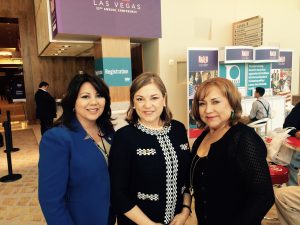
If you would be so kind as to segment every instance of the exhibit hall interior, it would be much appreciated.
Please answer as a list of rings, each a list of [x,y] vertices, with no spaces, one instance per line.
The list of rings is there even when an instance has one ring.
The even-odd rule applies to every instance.
[[[74,96],[70,85],[77,76],[86,74],[96,78],[97,85],[86,78],[99,95],[97,101],[105,97],[105,86],[99,86],[102,82],[107,85],[109,94],[104,104],[110,103],[111,111],[102,110],[112,119],[103,126],[97,121],[98,131],[88,132],[83,122],[79,127],[83,128],[86,140],[90,138],[101,154],[108,178],[110,162],[109,147],[116,148],[115,139],[124,128],[135,124],[138,130],[147,131],[148,127],[138,127],[146,116],[159,108],[152,98],[151,109],[141,109],[135,95],[138,91],[130,86],[147,72],[158,75],[167,92],[161,91],[161,86],[151,81],[160,91],[164,100],[161,115],[170,109],[172,115],[169,122],[164,116],[159,116],[159,127],[164,129],[170,125],[170,134],[162,132],[157,134],[156,127],[148,132],[157,137],[159,147],[164,146],[163,140],[171,139],[172,130],[175,126],[170,121],[178,121],[184,125],[187,143],[178,143],[178,149],[189,150],[191,155],[196,154],[188,165],[188,182],[171,195],[175,198],[180,191],[183,197],[187,192],[190,197],[182,203],[182,212],[192,211],[185,221],[186,225],[205,224],[207,215],[197,207],[197,197],[191,195],[195,160],[203,146],[199,141],[206,141],[205,134],[215,130],[201,113],[209,91],[204,94],[199,91],[211,79],[220,78],[230,82],[238,92],[238,97],[226,96],[234,115],[229,113],[235,124],[241,124],[244,134],[250,129],[259,140],[257,146],[261,145],[264,165],[267,169],[274,198],[259,222],[263,225],[297,224],[300,219],[300,208],[291,206],[296,214],[284,214],[278,195],[291,185],[300,188],[300,116],[298,108],[300,104],[300,31],[297,27],[300,20],[300,0],[273,1],[269,0],[237,1],[203,0],[180,1],[142,0],[78,0],[74,2],[69,0],[0,0],[0,225],[22,224],[27,225],[52,225],[59,223],[43,204],[39,190],[43,165],[41,151],[48,142],[44,135],[48,133],[63,139],[63,133],[53,134],[57,127],[70,125],[74,119],[88,121],[96,114],[102,115],[101,106],[86,110],[86,114],[80,114],[80,87]],[[67,206],[73,192],[67,192],[72,185],[74,172],[69,166],[59,172],[59,176],[68,172],[63,200]],[[167,166],[169,152],[162,147],[158,155],[164,155],[166,174],[162,171],[161,177],[168,177],[168,173],[181,174],[182,166]],[[154,157],[157,150],[150,145],[134,149],[135,156]],[[149,202],[156,203],[156,195],[145,190],[142,194],[137,191],[135,202]],[[281,131],[285,136],[274,153],[272,142]],[[223,182],[227,172],[220,169],[212,180]],[[252,117],[254,105],[264,111],[264,118]],[[140,136],[125,138],[124,147],[129,148],[131,140],[137,141],[145,140]],[[242,187],[248,190],[245,196],[260,192],[250,188],[256,186],[249,183]],[[228,133],[223,133],[213,142],[207,142],[210,150]],[[231,102],[234,97],[239,98],[240,109],[236,112]],[[41,91],[48,96],[39,103],[37,94]],[[227,190],[224,183],[218,183],[219,190]],[[144,84],[141,80],[135,88],[141,90]],[[138,175],[151,177],[150,170]],[[279,150],[283,156],[287,161],[283,162],[279,159]],[[78,138],[70,130],[72,142]],[[109,137],[110,123],[115,132]],[[222,207],[220,215],[226,214],[227,208]],[[75,141],[71,145],[86,149]],[[120,165],[120,171],[126,171],[127,166]],[[236,224],[243,224],[238,214]],[[123,224],[124,215],[116,220]],[[263,88],[263,94],[258,97],[259,88]],[[63,184],[48,183],[57,188]],[[53,102],[54,113],[48,111]],[[173,214],[179,212],[176,203]],[[262,98],[262,106],[255,105]],[[173,147],[171,143],[167,148],[172,152]],[[243,166],[239,174],[246,173]],[[300,203],[300,193],[295,198]],[[159,223],[169,224],[169,219]],[[248,168],[255,168],[258,161]],[[96,225],[89,222],[80,225]],[[147,165],[149,158],[141,163]],[[46,116],[40,114],[47,109]],[[146,124],[151,124],[152,120],[146,120]],[[68,166],[72,163],[72,152]],[[79,219],[73,215],[68,219]],[[113,219],[112,225],[119,224]],[[225,106],[221,113],[227,112]],[[217,210],[213,217],[218,217]],[[169,212],[166,208],[166,219]],[[53,160],[53,165],[59,161]]]

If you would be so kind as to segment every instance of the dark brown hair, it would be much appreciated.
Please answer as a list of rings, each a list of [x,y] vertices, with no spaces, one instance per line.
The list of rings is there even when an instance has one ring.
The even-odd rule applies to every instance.
[[[167,93],[166,88],[160,77],[156,74],[151,72],[145,72],[138,76],[133,82],[130,88],[130,105],[128,110],[127,113],[126,121],[133,124],[137,122],[139,118],[134,108],[134,96],[137,91],[143,87],[149,84],[153,84],[157,86],[157,87],[165,98],[165,104],[166,104],[160,117],[163,122],[167,125],[171,122],[172,118],[172,114],[168,106],[167,97]]]
[[[96,121],[98,126],[105,135],[113,132],[113,126],[111,120],[111,102],[110,98],[109,89],[105,82],[100,78],[95,75],[83,74],[76,74],[70,82],[66,93],[64,97],[61,102],[62,108],[63,108],[63,112],[60,118],[56,121],[55,125],[59,125],[63,124],[70,129],[73,130],[72,121],[76,116],[74,110],[75,105],[81,86],[85,83],[90,83],[101,96],[105,98],[105,106],[103,112],[100,117]]]
[[[238,90],[230,80],[223,78],[218,77],[216,78],[209,79],[199,85],[197,89],[193,100],[192,109],[192,114],[195,120],[197,121],[199,128],[204,128],[206,125],[201,119],[199,112],[199,100],[202,100],[207,96],[209,88],[213,86],[217,87],[221,92],[227,99],[230,105],[233,110],[234,116],[231,116],[229,123],[230,125],[231,126],[235,124],[240,120],[242,112],[241,100],[241,96]]]

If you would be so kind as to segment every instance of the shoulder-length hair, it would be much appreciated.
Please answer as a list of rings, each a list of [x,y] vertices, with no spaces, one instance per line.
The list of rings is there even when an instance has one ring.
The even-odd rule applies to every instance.
[[[130,105],[128,110],[127,113],[126,121],[129,123],[133,124],[137,123],[139,118],[134,107],[134,96],[138,90],[145,86],[149,84],[153,84],[157,86],[157,87],[161,92],[163,96],[165,99],[165,106],[161,115],[160,116],[161,120],[167,125],[171,122],[172,118],[172,114],[168,106],[167,95],[167,91],[165,86],[163,82],[160,77],[156,74],[151,72],[145,72],[138,76],[133,82],[130,88]]]
[[[76,101],[78,97],[79,91],[82,85],[87,82],[91,84],[101,96],[105,98],[105,106],[103,112],[100,117],[96,121],[97,125],[105,135],[113,132],[113,126],[111,120],[111,101],[108,86],[104,82],[104,81],[95,75],[83,74],[76,74],[70,82],[67,91],[61,102],[62,108],[63,108],[63,112],[61,116],[54,125],[62,124],[69,128],[69,129],[74,130],[74,127],[72,127],[72,120],[76,117],[74,109]]]
[[[192,107],[192,114],[194,118],[197,122],[199,128],[204,128],[206,125],[201,119],[199,112],[199,101],[203,100],[207,95],[210,88],[210,87],[214,86],[218,88],[221,92],[227,99],[230,105],[233,110],[233,116],[230,117],[229,121],[229,125],[231,126],[235,124],[240,120],[242,112],[241,100],[241,96],[238,90],[230,80],[223,78],[218,77],[216,78],[209,79],[199,85],[194,96]]]

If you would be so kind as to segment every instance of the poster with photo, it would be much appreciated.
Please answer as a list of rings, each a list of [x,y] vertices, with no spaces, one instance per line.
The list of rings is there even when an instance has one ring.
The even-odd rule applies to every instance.
[[[286,98],[286,102],[291,102],[291,97],[292,97],[291,93],[292,75],[292,51],[280,51],[280,53],[279,62],[276,62],[272,63],[271,67],[271,86],[273,94],[274,95],[278,95],[285,96]]]
[[[193,99],[197,88],[200,84],[206,80],[211,78],[218,77],[218,48],[189,48],[187,51],[187,74],[188,104],[188,112],[189,134],[189,138],[196,138],[201,132],[197,127],[196,121],[193,118],[191,114],[192,104]]]

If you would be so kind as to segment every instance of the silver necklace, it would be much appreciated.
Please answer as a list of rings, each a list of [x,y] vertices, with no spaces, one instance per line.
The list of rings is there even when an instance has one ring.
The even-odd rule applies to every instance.
[[[194,175],[194,171],[199,160],[200,160],[200,156],[196,161],[195,164],[193,164],[197,155],[196,153],[192,161],[190,169],[190,186],[189,190],[192,197],[194,194],[193,181]]]

